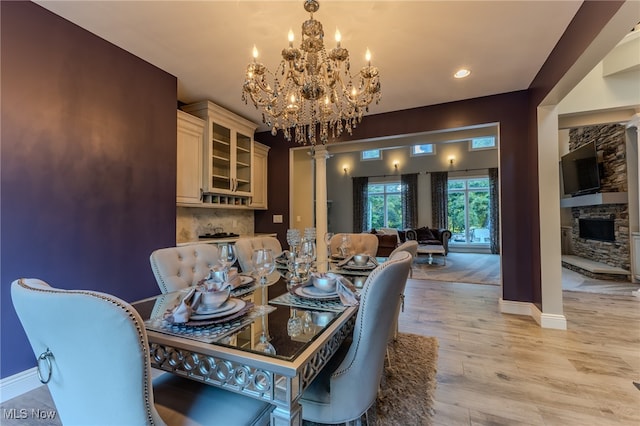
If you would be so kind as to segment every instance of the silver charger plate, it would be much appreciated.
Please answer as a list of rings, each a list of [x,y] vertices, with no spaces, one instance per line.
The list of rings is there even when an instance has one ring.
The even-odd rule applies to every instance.
[[[362,266],[358,265],[357,265],[352,261],[350,261],[345,264],[346,265],[340,266],[345,269],[356,270],[370,270],[375,269],[376,265],[372,262],[368,262],[367,264]]]

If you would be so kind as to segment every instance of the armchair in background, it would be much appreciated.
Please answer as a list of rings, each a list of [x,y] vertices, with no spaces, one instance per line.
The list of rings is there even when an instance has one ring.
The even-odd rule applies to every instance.
[[[414,229],[407,229],[403,231],[399,231],[399,236],[401,243],[410,240],[415,240],[421,245],[427,245],[431,244],[442,245],[445,250],[445,256],[449,251],[448,244],[452,234],[450,230],[442,228],[438,229],[425,227]]]

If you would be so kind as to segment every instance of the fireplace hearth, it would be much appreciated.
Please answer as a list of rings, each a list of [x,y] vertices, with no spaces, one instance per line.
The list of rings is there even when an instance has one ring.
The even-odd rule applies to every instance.
[[[613,219],[585,218],[579,218],[579,238],[609,242],[615,242],[615,222]]]

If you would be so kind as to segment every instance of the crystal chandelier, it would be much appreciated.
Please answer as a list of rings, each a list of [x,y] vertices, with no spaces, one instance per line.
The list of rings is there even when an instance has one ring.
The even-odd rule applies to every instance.
[[[381,89],[378,69],[370,64],[370,54],[368,50],[366,56],[367,65],[362,68],[356,81],[350,74],[349,51],[340,45],[340,33],[336,31],[336,47],[327,52],[323,44],[324,32],[321,23],[312,17],[319,8],[318,0],[305,0],[304,7],[311,17],[302,24],[302,41],[299,48],[293,47],[294,33],[289,30],[289,46],[282,50],[282,60],[275,73],[271,73],[265,66],[257,61],[258,51],[254,45],[253,52],[253,62],[248,64],[243,89],[242,98],[246,105],[249,97],[256,108],[262,109],[262,121],[271,128],[271,133],[275,136],[280,129],[287,140],[306,145],[326,144],[330,136],[335,139],[345,130],[350,134],[361,120],[370,103],[375,100],[377,105],[381,98]]]

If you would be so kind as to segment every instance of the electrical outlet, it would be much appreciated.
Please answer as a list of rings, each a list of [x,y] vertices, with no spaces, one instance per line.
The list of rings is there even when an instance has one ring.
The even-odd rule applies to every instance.
[[[298,223],[301,222],[301,216],[297,216],[296,219],[296,220]]]
[[[233,220],[232,222],[232,226],[233,228],[237,228],[237,220]]]
[[[273,215],[273,223],[283,223],[283,215]]]

